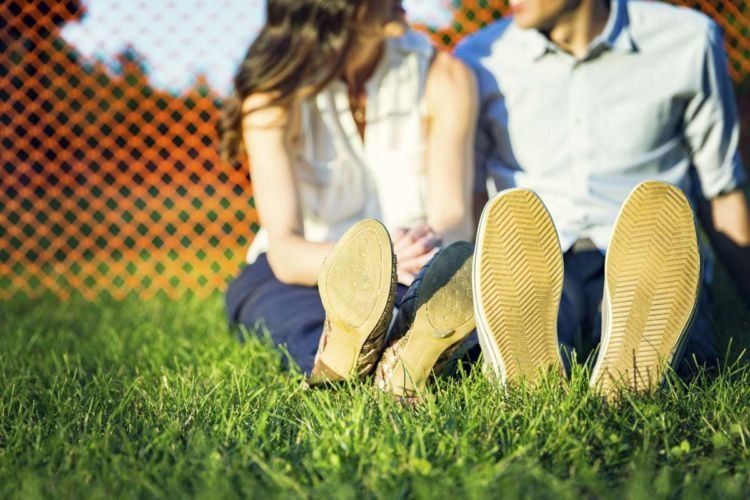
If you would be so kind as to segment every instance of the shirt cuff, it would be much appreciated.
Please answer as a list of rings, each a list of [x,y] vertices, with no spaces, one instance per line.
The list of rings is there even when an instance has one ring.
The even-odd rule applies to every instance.
[[[738,159],[732,162],[732,167],[722,172],[718,175],[711,176],[711,179],[704,176],[700,176],[701,188],[703,195],[706,199],[712,199],[736,190],[746,188],[748,181],[748,176],[742,162]]]

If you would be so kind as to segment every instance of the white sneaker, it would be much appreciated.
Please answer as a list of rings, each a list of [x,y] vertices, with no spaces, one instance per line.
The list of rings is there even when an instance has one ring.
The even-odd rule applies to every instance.
[[[688,200],[682,191],[673,185],[657,181],[648,181],[636,186],[622,207],[615,224],[606,258],[604,295],[602,306],[602,339],[599,355],[591,377],[590,385],[608,399],[613,399],[622,388],[637,391],[649,391],[662,383],[666,367],[680,359],[681,351],[697,304],[701,280],[701,261],[694,213]]]
[[[563,284],[563,259],[558,236],[553,222],[544,204],[533,191],[516,188],[500,192],[488,202],[483,211],[478,230],[473,265],[472,280],[476,325],[485,364],[485,373],[494,373],[504,384],[524,379],[533,384],[548,371],[564,371],[557,336],[557,319]]]

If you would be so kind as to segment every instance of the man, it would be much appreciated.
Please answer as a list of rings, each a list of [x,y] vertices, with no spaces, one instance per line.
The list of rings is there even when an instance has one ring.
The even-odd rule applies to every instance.
[[[720,31],[710,19],[695,11],[656,2],[617,0],[510,0],[513,18],[503,19],[463,41],[455,53],[474,68],[479,84],[481,111],[477,142],[477,207],[486,201],[485,179],[492,189],[526,188],[535,192],[544,203],[537,208],[534,194],[499,197],[490,202],[480,228],[475,265],[475,297],[479,337],[490,366],[505,379],[510,378],[514,361],[522,373],[556,362],[538,346],[557,338],[563,350],[583,356],[600,341],[602,296],[606,286],[604,335],[592,385],[604,385],[602,371],[632,387],[654,387],[662,377],[644,381],[664,359],[677,358],[681,342],[687,338],[686,359],[705,365],[714,362],[718,355],[711,326],[710,305],[705,286],[696,310],[683,308],[678,319],[674,300],[665,298],[677,286],[695,304],[699,289],[677,279],[701,268],[694,263],[670,270],[676,259],[663,252],[675,250],[683,256],[698,255],[693,230],[680,235],[676,226],[692,223],[692,213],[680,199],[681,192],[665,184],[651,183],[630,192],[642,182],[654,179],[674,184],[689,194],[718,256],[734,276],[745,299],[750,303],[750,210],[743,190],[746,178],[738,153],[738,125],[736,108]],[[517,237],[521,259],[493,278],[476,275],[498,266],[487,248],[496,249],[507,236],[490,234],[493,213],[513,231],[524,224],[546,238],[556,228],[562,251],[560,274],[564,262],[564,284],[556,326],[539,326],[539,339],[533,337],[534,325],[522,322],[540,303],[555,311],[556,260],[554,244],[545,255],[544,246]],[[503,306],[486,294],[503,281],[526,272],[530,285],[513,295],[524,299]],[[641,267],[622,268],[619,261],[637,255]],[[623,253],[605,264],[605,252],[617,244]],[[649,251],[638,255],[639,245],[647,240],[661,242]],[[529,260],[536,255],[552,264],[535,268]],[[616,364],[606,366],[616,346],[622,351]],[[534,270],[551,269],[544,278],[534,278]],[[638,324],[652,324],[633,340]],[[495,255],[496,260],[509,262],[508,252]],[[624,294],[622,283],[633,283],[630,295]],[[545,223],[545,205],[555,226]],[[516,204],[528,213],[512,215]],[[640,293],[652,283],[655,294]],[[616,334],[618,322],[630,325]],[[675,318],[676,327],[661,326]],[[692,318],[692,330],[685,331]]]

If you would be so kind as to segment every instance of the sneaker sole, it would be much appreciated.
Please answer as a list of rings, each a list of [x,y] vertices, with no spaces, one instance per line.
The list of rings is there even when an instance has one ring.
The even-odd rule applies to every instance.
[[[371,337],[384,334],[390,320],[395,298],[396,274],[396,262],[390,237],[385,227],[376,220],[368,219],[357,223],[339,240],[325,260],[320,275],[318,286],[321,299],[330,328],[327,341],[320,354],[320,359],[328,370],[345,380],[357,374],[358,362],[364,346]]]
[[[475,327],[471,281],[471,272],[473,248],[469,243],[459,242],[446,247],[435,257],[425,275],[419,290],[417,310],[413,324],[405,336],[405,344],[395,367],[387,384],[390,390],[395,396],[408,398],[417,396],[424,388],[430,374],[441,356],[469,336]]]
[[[591,384],[601,395],[611,399],[623,388],[635,391],[649,391],[661,384],[666,368],[675,358],[683,342],[696,307],[701,277],[701,261],[694,214],[690,204],[682,191],[676,187],[662,182],[648,181],[635,188],[621,209],[615,224],[605,264],[605,290],[603,302],[603,324],[601,352],[592,373]]]
[[[512,383],[524,379],[533,384],[550,370],[564,371],[557,338],[557,319],[563,284],[563,259],[558,236],[553,222],[545,206],[536,194],[529,190],[517,188],[503,191],[494,197],[485,207],[480,220],[472,274],[478,335],[486,364],[503,383]]]

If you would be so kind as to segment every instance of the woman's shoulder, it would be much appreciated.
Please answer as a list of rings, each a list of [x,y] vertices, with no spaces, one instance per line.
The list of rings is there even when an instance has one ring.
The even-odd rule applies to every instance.
[[[416,54],[429,60],[429,78],[439,80],[448,80],[448,81],[470,77],[468,67],[460,60],[449,52],[437,49],[428,37],[424,34],[410,29],[406,34],[392,41],[394,48],[398,51],[404,54]]]
[[[473,73],[465,63],[450,53],[445,51],[437,51],[433,59],[428,76],[428,88],[430,87],[444,95],[451,95],[446,92],[458,90],[466,90],[469,86],[474,85],[474,77]]]
[[[243,122],[245,126],[268,128],[275,128],[286,124],[291,110],[291,106],[287,104],[278,104],[278,95],[271,93],[263,92],[259,92],[249,95],[242,103],[242,112],[244,116]]]
[[[425,95],[428,113],[434,117],[444,116],[457,118],[456,112],[463,113],[466,109],[471,109],[476,101],[476,81],[473,73],[466,64],[448,52],[438,51],[435,56],[427,76]]]

